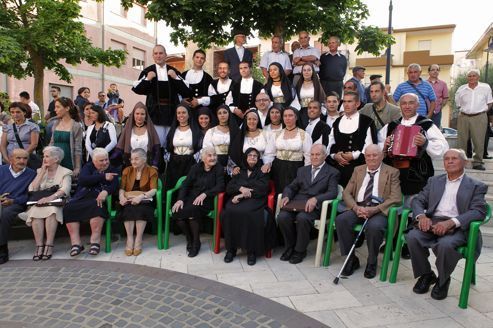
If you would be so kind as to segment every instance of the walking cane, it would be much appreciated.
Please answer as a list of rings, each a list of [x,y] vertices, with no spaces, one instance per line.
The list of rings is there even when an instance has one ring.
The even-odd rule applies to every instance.
[[[338,284],[339,280],[341,277],[342,272],[347,264],[348,261],[354,251],[356,247],[356,245],[368,222],[368,219],[366,219],[363,224],[346,258],[338,274],[334,280],[333,281],[334,284]],[[347,277],[343,277],[341,278],[345,278]]]
[[[333,283],[337,285],[342,274],[342,272],[347,264],[348,261],[354,251],[355,251],[356,245],[364,230],[368,222],[369,218],[367,220],[366,218],[357,236],[356,237],[354,242],[338,274],[334,280],[333,279]],[[384,199],[376,196],[371,196],[372,203],[380,204],[384,202]],[[345,279],[348,277],[341,277]]]

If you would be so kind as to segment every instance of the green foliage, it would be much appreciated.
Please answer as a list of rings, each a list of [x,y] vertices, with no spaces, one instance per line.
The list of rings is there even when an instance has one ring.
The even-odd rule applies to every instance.
[[[252,77],[259,82],[263,84],[267,83],[266,82],[266,80],[264,76],[260,67],[260,59],[258,55],[252,66]]]
[[[268,37],[274,34],[282,35],[286,40],[302,30],[312,33],[322,32],[321,42],[325,42],[332,35],[339,35],[343,43],[352,43],[357,38],[361,40],[357,52],[367,51],[376,55],[380,54],[381,50],[394,42],[392,37],[387,35],[376,27],[365,27],[361,22],[365,20],[369,14],[367,6],[360,0],[318,0],[310,1],[288,0],[279,1],[239,0],[137,0],[136,2],[148,6],[147,18],[157,20],[164,20],[174,30],[171,34],[171,39],[174,43],[181,42],[187,45],[187,41],[192,41],[202,48],[209,48],[212,44],[224,45],[231,41],[235,30],[243,30],[247,34],[257,31],[261,37]],[[133,0],[122,0],[122,5],[129,7],[133,4]]]
[[[5,92],[0,92],[0,103],[4,111],[8,113],[8,110],[7,110],[11,102],[10,103],[9,95]]]
[[[29,76],[34,76],[35,66],[40,64],[44,68],[52,70],[63,80],[70,82],[72,77],[60,61],[63,60],[69,64],[75,65],[85,61],[94,66],[99,64],[120,66],[125,61],[125,52],[118,50],[104,50],[92,46],[91,41],[86,37],[83,23],[77,20],[80,16],[80,7],[77,0],[0,0],[0,37],[2,41],[0,45],[0,71],[18,78]]]

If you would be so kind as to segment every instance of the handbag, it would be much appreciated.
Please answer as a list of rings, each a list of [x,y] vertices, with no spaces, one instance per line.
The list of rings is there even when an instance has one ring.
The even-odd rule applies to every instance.
[[[59,185],[55,185],[51,187],[43,190],[33,191],[28,192],[28,200],[26,204],[27,205],[33,205],[41,207],[48,206],[64,206],[66,202],[66,198],[64,197],[60,197],[48,203],[38,205],[37,202],[38,201],[43,198],[51,196],[59,190]]]
[[[38,155],[33,152],[29,154],[28,162],[27,166],[32,169],[36,170],[41,167],[42,163],[41,159]],[[13,123],[13,129],[16,140],[18,144],[21,149],[25,149],[20,139],[15,123]]]

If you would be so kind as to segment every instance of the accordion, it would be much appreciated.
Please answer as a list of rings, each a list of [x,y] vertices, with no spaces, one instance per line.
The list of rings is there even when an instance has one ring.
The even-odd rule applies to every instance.
[[[414,143],[414,137],[421,132],[421,127],[417,125],[406,126],[399,124],[395,129],[393,133],[392,141],[390,145],[388,150],[388,154],[392,157],[401,157],[414,158],[419,156],[418,151],[418,147]]]

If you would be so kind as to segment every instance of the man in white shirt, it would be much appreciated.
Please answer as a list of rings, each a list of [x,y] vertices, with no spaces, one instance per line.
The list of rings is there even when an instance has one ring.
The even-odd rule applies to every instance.
[[[294,76],[293,81],[293,85],[296,85],[298,80],[301,75],[302,66],[306,63],[311,63],[317,73],[319,72],[320,60],[320,50],[309,45],[310,38],[309,34],[305,31],[301,31],[299,35],[300,48],[296,49],[293,54],[293,72]]]
[[[328,143],[329,136],[331,129],[325,122],[321,120],[321,105],[318,101],[314,100],[309,102],[307,109],[308,119],[309,119],[308,124],[305,128],[306,133],[307,133],[311,136],[313,145],[314,144],[320,143],[326,145],[327,147]]]
[[[167,53],[165,47],[158,44],[153,49],[152,57],[155,63],[145,68],[140,74],[138,80],[133,83],[132,91],[140,95],[146,95],[146,105],[151,119],[154,124],[160,140],[161,146],[165,147],[165,140],[174,117],[176,106],[180,103],[179,95],[189,94],[189,90],[181,78],[179,78],[180,72],[172,66],[166,64]]]
[[[32,113],[32,117],[34,121],[38,121],[40,118],[40,111],[39,106],[32,101],[31,101],[29,93],[25,91],[24,91],[19,94],[20,100],[21,102],[30,106]]]
[[[488,118],[487,114],[488,110],[492,108],[493,103],[492,92],[491,88],[488,84],[479,82],[480,72],[476,69],[472,69],[467,74],[468,83],[459,87],[455,95],[455,102],[460,111],[457,121],[458,135],[458,146],[465,151],[467,150],[467,141],[471,137],[474,150],[473,161],[473,169],[481,170],[485,170],[483,159],[485,135],[488,122]]]
[[[210,75],[203,70],[206,59],[206,54],[201,48],[194,51],[192,59],[193,65],[191,69],[184,72],[181,75],[189,89],[189,93],[185,97],[184,101],[192,108],[196,108],[204,106],[209,106],[210,100],[208,93],[209,87],[213,79]]]
[[[278,62],[283,68],[286,74],[286,77],[290,75],[292,71],[292,67],[291,62],[289,58],[289,55],[282,50],[283,41],[280,36],[273,36],[271,40],[272,46],[272,50],[264,53],[261,59],[260,64],[261,69],[263,74],[266,79],[268,78],[268,68],[270,64],[274,62]]]
[[[271,101],[268,95],[264,92],[260,92],[256,97],[255,101],[255,105],[259,115],[262,127],[262,129],[265,125],[265,123],[268,113],[269,109],[271,105]]]
[[[218,79],[214,79],[209,86],[208,91],[208,95],[210,98],[210,102],[209,107],[214,114],[216,109],[219,105],[226,104],[230,105],[233,101],[231,91],[233,86],[235,82],[228,77],[230,72],[228,63],[224,61],[218,63],[217,69],[217,73]]]
[[[248,62],[241,62],[239,65],[240,70],[241,78],[238,83],[235,83],[232,90],[233,103],[229,104],[231,110],[235,115],[235,116],[239,126],[242,122],[244,114],[248,109],[255,107],[255,101],[256,97],[263,89],[263,85],[252,77],[251,66]]]
[[[438,301],[447,297],[451,275],[462,255],[456,248],[466,244],[470,223],[475,220],[482,220],[486,214],[486,208],[485,195],[487,191],[487,185],[466,175],[464,170],[467,159],[464,151],[457,149],[450,149],[445,154],[443,158],[446,173],[429,179],[425,187],[412,201],[412,207],[415,226],[405,236],[409,248],[414,276],[419,278],[413,289],[414,293],[421,294],[427,293],[431,285],[436,282],[430,296]],[[433,271],[428,260],[430,247],[437,258],[435,262],[438,274],[438,279]],[[479,256],[481,248],[481,238],[479,238],[475,256]]]

